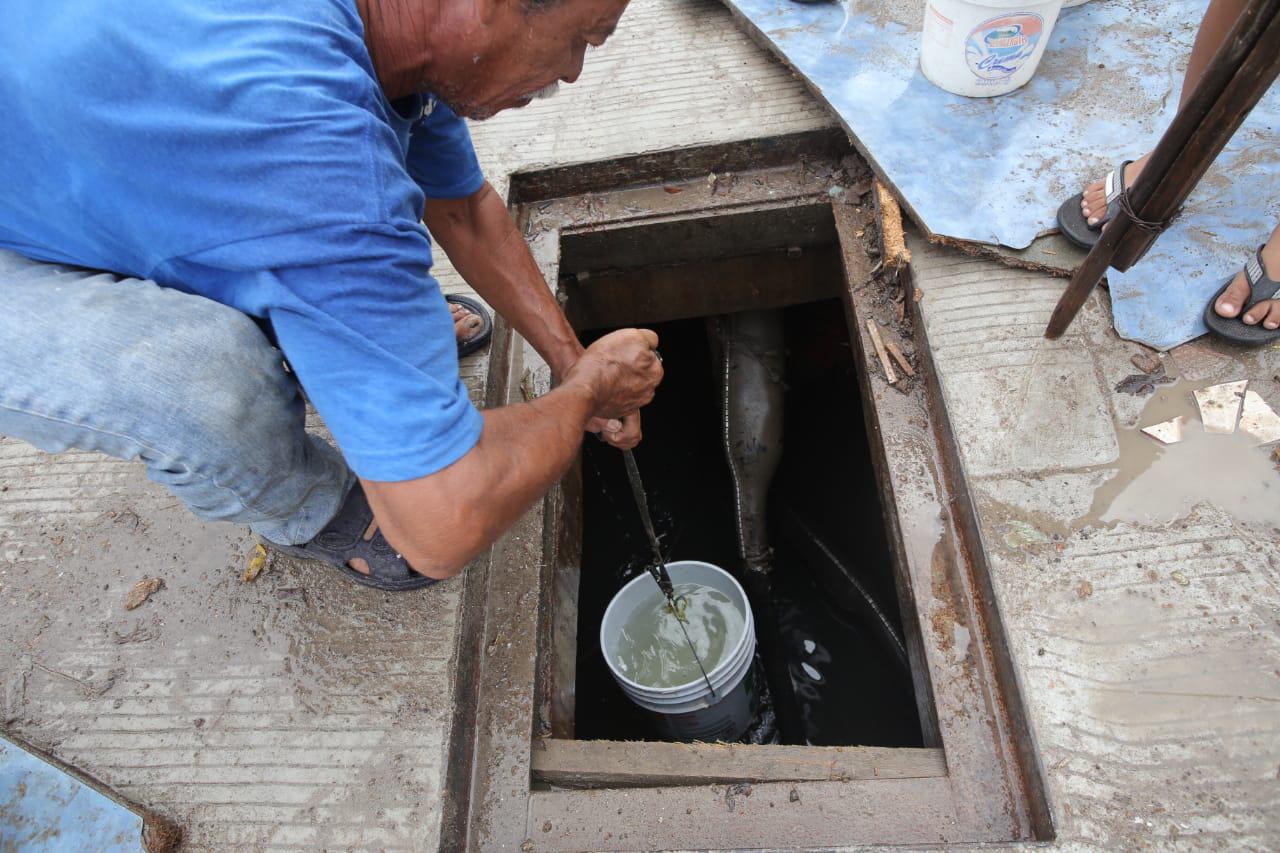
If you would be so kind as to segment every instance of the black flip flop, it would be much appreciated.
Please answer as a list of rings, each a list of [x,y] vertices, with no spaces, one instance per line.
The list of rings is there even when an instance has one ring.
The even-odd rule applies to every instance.
[[[1090,225],[1081,210],[1083,192],[1062,203],[1057,214],[1057,220],[1060,233],[1075,245],[1087,250],[1093,248],[1100,236],[1102,228],[1112,217],[1117,207],[1118,200],[1126,188],[1124,181],[1124,169],[1134,161],[1124,160],[1107,175],[1104,182],[1107,209],[1105,214],[1097,224]]]
[[[446,302],[463,306],[469,313],[481,317],[482,325],[480,331],[463,341],[458,342],[457,356],[461,358],[477,351],[487,344],[491,338],[493,329],[493,321],[489,314],[479,302],[466,296],[456,295],[446,295]]]
[[[287,546],[264,541],[265,546],[295,557],[322,561],[338,570],[355,582],[381,590],[398,592],[416,590],[433,584],[437,581],[413,571],[405,559],[394,550],[378,530],[368,541],[363,537],[375,518],[360,484],[355,483],[338,513],[313,539],[300,545]],[[364,559],[370,570],[368,575],[351,568],[349,561],[356,558]]]
[[[1280,283],[1268,277],[1261,259],[1261,246],[1243,267],[1251,291],[1249,301],[1235,318],[1223,317],[1217,313],[1214,306],[1233,280],[1235,275],[1229,276],[1206,306],[1203,317],[1204,323],[1214,335],[1233,343],[1248,346],[1261,346],[1280,339],[1280,329],[1267,329],[1260,323],[1253,325],[1245,324],[1242,319],[1251,307],[1262,301],[1274,298],[1280,290]]]

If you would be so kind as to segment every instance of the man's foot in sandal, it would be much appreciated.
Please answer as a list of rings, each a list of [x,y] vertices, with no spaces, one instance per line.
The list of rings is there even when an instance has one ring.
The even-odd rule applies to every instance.
[[[488,313],[478,301],[464,296],[448,295],[446,299],[453,318],[459,358],[471,354],[485,345],[491,337],[493,325],[492,320]]]
[[[1259,248],[1240,271],[1224,283],[1205,309],[1204,321],[1212,333],[1234,343],[1250,346],[1264,345],[1280,339],[1280,299],[1275,298],[1280,290],[1280,228],[1276,228],[1267,244]]]
[[[1146,154],[1136,160],[1123,162],[1118,165],[1101,180],[1091,183],[1079,194],[1066,201],[1060,206],[1057,217],[1060,232],[1069,240],[1082,248],[1091,249],[1100,237],[1102,228],[1118,208],[1118,199],[1121,193],[1132,184],[1145,166],[1151,154]]]
[[[336,516],[309,542],[291,546],[265,542],[266,546],[295,557],[322,561],[335,568],[357,583],[388,591],[409,591],[429,586],[437,581],[413,570],[385,539],[380,531],[361,485],[357,482],[352,488]]]

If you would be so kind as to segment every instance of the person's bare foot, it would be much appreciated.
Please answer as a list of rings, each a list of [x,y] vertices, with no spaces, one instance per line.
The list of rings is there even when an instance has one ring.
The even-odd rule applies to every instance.
[[[1094,226],[1102,222],[1107,213],[1105,178],[1090,184],[1084,189],[1081,204],[1081,212],[1090,226]],[[1149,153],[1128,164],[1124,171],[1124,186],[1131,187],[1150,157]]]
[[[467,341],[478,333],[483,327],[483,319],[470,311],[464,306],[456,303],[449,303],[450,309],[454,323],[456,340],[460,343]]]
[[[1242,309],[1249,301],[1251,292],[1243,269],[1236,274],[1231,283],[1215,304],[1215,312],[1222,317],[1231,318],[1239,316]],[[1264,328],[1273,330],[1280,327],[1280,299],[1262,300],[1249,308],[1241,319],[1247,325],[1261,324]],[[1261,251],[1264,274],[1271,280],[1280,280],[1280,229],[1276,230]]]

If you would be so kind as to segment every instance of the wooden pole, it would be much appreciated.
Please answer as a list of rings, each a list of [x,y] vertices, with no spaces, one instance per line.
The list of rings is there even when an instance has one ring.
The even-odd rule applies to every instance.
[[[1143,221],[1163,223],[1173,216],[1243,120],[1280,71],[1280,0],[1250,0],[1190,96],[1158,143],[1141,175],[1129,190],[1130,209]],[[1044,336],[1057,340],[1067,329],[1110,265],[1125,271],[1151,247],[1160,232],[1141,228],[1124,209],[1113,212],[1099,239],[1073,277],[1054,310]]]

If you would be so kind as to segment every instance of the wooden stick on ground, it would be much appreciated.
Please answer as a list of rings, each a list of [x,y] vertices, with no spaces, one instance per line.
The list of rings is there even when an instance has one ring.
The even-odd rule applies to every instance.
[[[879,332],[878,326],[873,319],[868,319],[866,325],[874,347],[882,365],[888,383],[892,385],[897,382],[897,377],[889,358],[883,341]]]
[[[884,343],[887,350],[897,364],[908,377],[915,377],[915,371],[909,363],[900,347],[892,340],[887,340]]]

